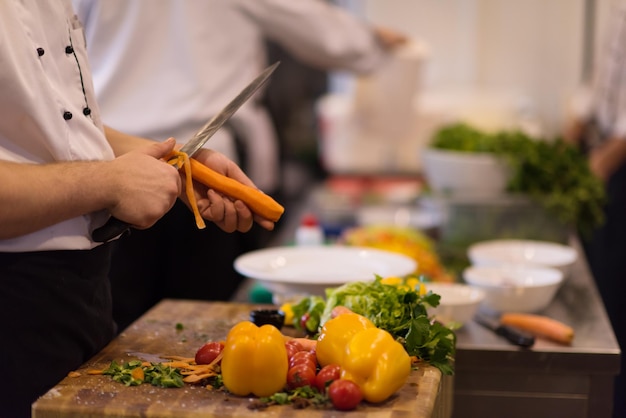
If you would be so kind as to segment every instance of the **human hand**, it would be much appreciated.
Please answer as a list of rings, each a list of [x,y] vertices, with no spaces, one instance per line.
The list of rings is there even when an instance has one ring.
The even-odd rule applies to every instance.
[[[203,218],[213,222],[224,231],[229,232],[239,231],[246,232],[250,230],[254,221],[265,229],[270,230],[274,229],[274,222],[252,212],[248,206],[243,202],[217,192],[198,182],[194,182],[194,191],[199,211]],[[218,173],[245,185],[256,188],[254,184],[236,164],[221,153],[207,149],[202,149],[194,155],[194,159]],[[181,196],[185,201],[187,199]]]
[[[384,27],[379,26],[374,28],[374,32],[378,39],[385,49],[392,49],[396,47],[400,46],[408,42],[408,37],[405,35],[394,30]]]
[[[112,196],[108,209],[113,216],[131,225],[137,229],[145,229],[150,227],[167,212],[171,209],[181,191],[181,180],[176,168],[161,160],[172,151],[176,142],[172,139],[161,143],[156,142],[127,153],[109,162],[108,170],[104,174],[108,177],[104,183],[109,187],[108,193]]]
[[[613,137],[606,140],[601,145],[594,148],[590,151],[589,162],[590,170],[599,178],[605,182],[613,175],[626,160],[626,138]]]
[[[566,123],[562,135],[564,142],[571,144],[575,146],[579,146],[582,139],[582,135],[585,128],[585,122],[579,119],[574,119]]]

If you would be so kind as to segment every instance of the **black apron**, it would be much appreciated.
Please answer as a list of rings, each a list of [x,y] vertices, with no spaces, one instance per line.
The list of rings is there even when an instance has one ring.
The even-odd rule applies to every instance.
[[[104,245],[88,251],[50,251],[19,253],[0,253],[0,331],[2,335],[0,346],[0,361],[4,376],[0,381],[0,418],[30,417],[31,403],[102,349],[115,336],[115,327],[112,321],[110,287],[108,277],[110,258],[110,245]]]

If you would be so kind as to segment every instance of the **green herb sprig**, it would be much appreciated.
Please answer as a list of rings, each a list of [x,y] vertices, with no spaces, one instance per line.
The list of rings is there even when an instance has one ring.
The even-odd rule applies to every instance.
[[[152,363],[147,366],[142,366],[143,362],[139,360],[132,360],[126,363],[119,363],[113,360],[107,369],[103,370],[103,375],[110,375],[114,381],[121,383],[127,386],[137,386],[146,383],[159,387],[169,388],[180,387],[184,387],[183,377],[178,369],[169,366],[165,366],[159,363]],[[133,377],[133,369],[142,368],[144,378],[140,379]]]

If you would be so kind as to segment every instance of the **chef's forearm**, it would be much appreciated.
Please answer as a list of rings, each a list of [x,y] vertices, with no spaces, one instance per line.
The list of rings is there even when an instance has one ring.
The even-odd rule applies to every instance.
[[[3,203],[0,207],[0,239],[12,238],[36,231],[68,219],[108,207],[111,203],[112,192],[107,184],[105,165],[111,163],[101,162],[82,162],[43,164],[26,164],[0,161],[0,176],[3,180],[0,184],[0,199]]]
[[[613,173],[626,161],[626,139],[622,138],[611,138],[597,148],[592,150],[590,157],[590,167],[593,172],[604,181],[608,180]]]
[[[127,134],[119,131],[105,125],[105,133],[107,140],[113,149],[116,157],[151,143],[152,141],[148,139]]]

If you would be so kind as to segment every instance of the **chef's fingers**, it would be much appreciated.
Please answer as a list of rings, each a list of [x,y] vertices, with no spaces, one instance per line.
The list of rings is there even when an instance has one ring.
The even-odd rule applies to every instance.
[[[251,229],[253,222],[253,217],[252,213],[248,207],[240,201],[234,202],[226,196],[221,195],[210,188],[207,192],[207,198],[204,200],[199,208],[201,213],[204,218],[215,223],[218,227],[226,232],[232,232],[236,231],[243,232],[247,232]]]
[[[387,49],[392,49],[398,47],[407,43],[409,38],[404,34],[389,28],[379,26],[374,28],[374,32],[380,43]]]
[[[260,215],[254,214],[253,217],[255,222],[261,226],[263,228],[269,231],[273,230],[275,226],[275,222],[272,221],[262,217]]]
[[[158,159],[165,158],[169,154],[170,154],[176,145],[176,142],[174,138],[170,138],[165,141],[161,142],[155,142],[151,144],[144,147],[141,151],[142,152]]]

